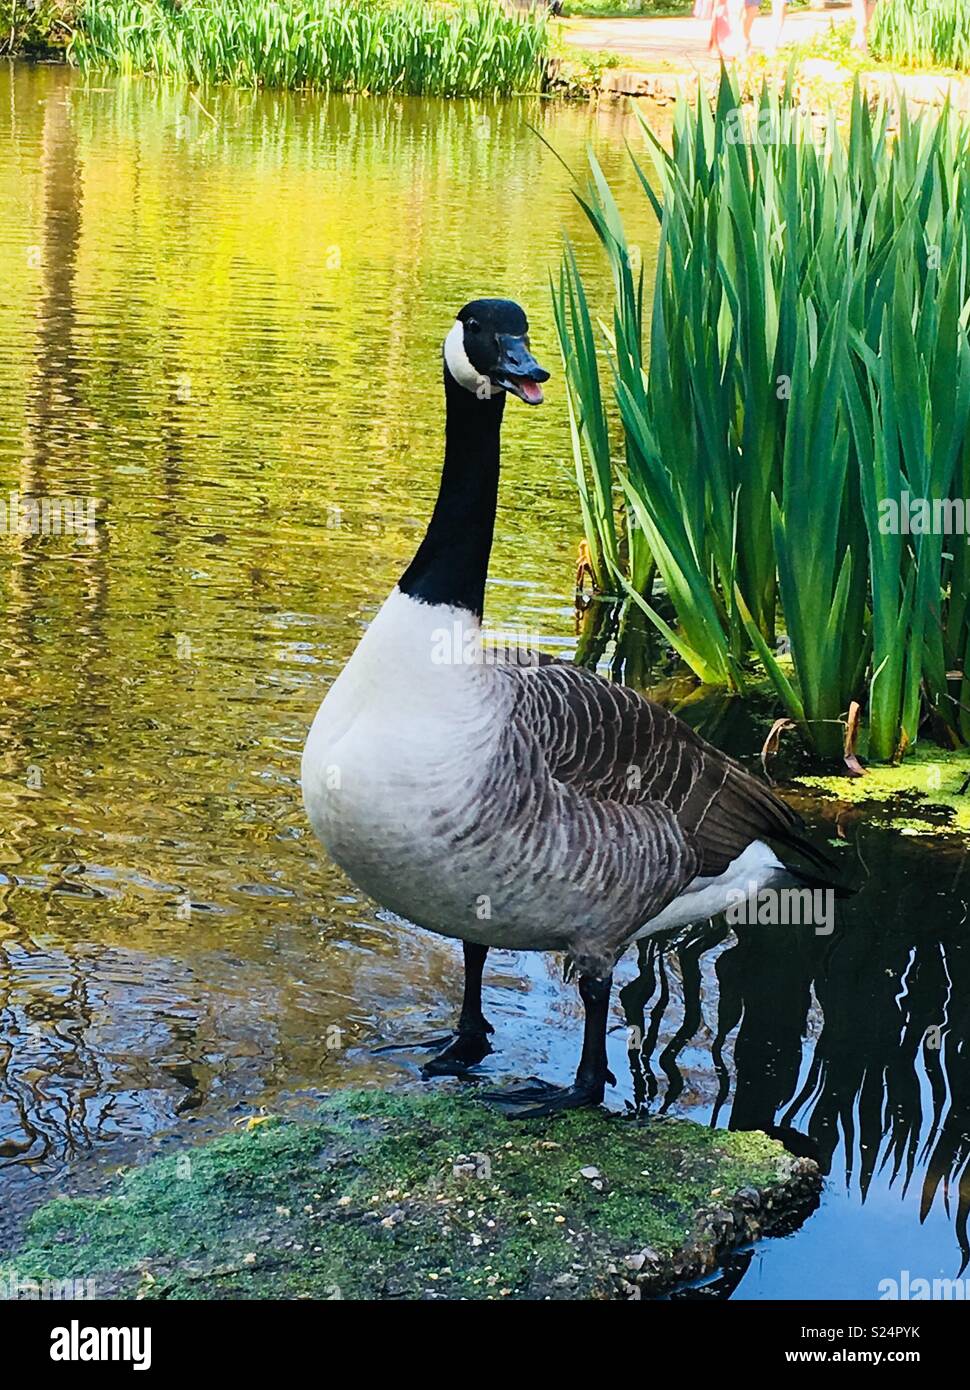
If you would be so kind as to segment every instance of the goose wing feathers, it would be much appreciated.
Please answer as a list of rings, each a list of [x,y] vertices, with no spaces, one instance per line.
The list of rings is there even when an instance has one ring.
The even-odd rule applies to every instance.
[[[637,828],[629,812],[640,811],[672,844],[683,843],[676,883],[663,895],[668,902],[695,876],[718,876],[752,841],[774,839],[810,854],[812,849],[800,836],[798,815],[761,783],[673,715],[628,688],[602,679],[580,667],[554,661],[514,673],[519,690],[512,717],[521,734],[534,742],[553,780],[586,801],[612,810],[613,833],[627,839]]]

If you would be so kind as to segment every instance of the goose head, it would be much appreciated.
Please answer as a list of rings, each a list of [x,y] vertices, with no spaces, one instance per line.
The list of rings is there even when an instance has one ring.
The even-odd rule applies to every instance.
[[[528,321],[522,308],[514,301],[503,299],[479,299],[466,304],[459,312],[455,323],[444,342],[445,369],[458,384],[481,399],[488,399],[502,392],[510,392],[529,404],[536,405],[543,401],[542,383],[549,379],[549,373],[539,365],[529,350]]]

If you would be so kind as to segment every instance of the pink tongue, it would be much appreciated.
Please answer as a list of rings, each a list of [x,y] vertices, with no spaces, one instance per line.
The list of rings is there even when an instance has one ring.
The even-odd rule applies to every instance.
[[[517,382],[524,398],[529,403],[537,404],[542,402],[543,398],[543,392],[539,384],[527,378],[517,378]]]

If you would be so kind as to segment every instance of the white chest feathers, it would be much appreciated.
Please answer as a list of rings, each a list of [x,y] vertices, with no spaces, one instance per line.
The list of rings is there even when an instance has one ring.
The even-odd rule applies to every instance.
[[[400,893],[401,878],[428,873],[427,861],[446,846],[452,827],[467,817],[501,728],[502,708],[493,672],[482,662],[479,623],[466,611],[421,603],[395,589],[375,618],[318,711],[305,746],[302,767],[303,796],[309,820],[331,855],[366,892],[402,912],[411,907],[409,893]]]

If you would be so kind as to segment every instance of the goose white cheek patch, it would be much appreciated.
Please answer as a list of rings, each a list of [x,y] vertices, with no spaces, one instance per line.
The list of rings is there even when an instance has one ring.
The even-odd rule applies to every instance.
[[[467,355],[464,345],[464,325],[457,319],[444,341],[444,359],[449,372],[456,382],[482,399],[488,399],[503,388],[493,386],[488,377],[481,374],[473,365]]]

